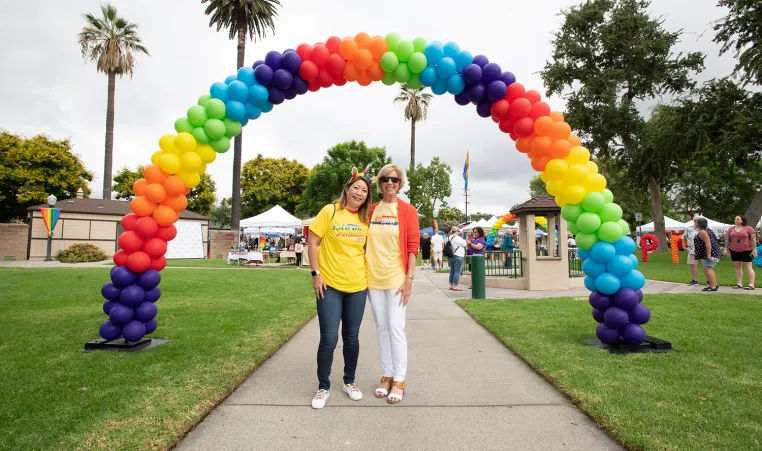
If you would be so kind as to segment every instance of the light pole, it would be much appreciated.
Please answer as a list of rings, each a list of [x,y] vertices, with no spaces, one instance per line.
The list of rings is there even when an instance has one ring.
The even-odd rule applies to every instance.
[[[51,254],[52,236],[55,225],[55,221],[46,220],[46,224],[49,228],[48,232],[47,245],[46,257],[45,261],[53,261]],[[54,207],[57,201],[57,197],[51,194],[47,199],[47,203],[51,211],[55,210]],[[57,214],[55,218],[57,221]],[[45,213],[42,214],[45,216]]]

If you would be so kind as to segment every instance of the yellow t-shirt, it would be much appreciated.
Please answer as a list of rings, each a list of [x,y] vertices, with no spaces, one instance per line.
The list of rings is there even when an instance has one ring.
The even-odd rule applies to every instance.
[[[400,287],[405,282],[405,273],[400,254],[400,245],[398,211],[397,203],[386,203],[382,201],[377,206],[372,216],[368,236],[368,243],[366,255],[368,288],[379,290],[386,290]]]
[[[314,220],[310,228],[310,232],[320,236],[322,240],[319,248],[318,261],[319,270],[327,285],[339,291],[350,293],[358,292],[367,288],[366,270],[364,256],[364,247],[368,232],[368,226],[361,222],[357,213],[352,213],[337,204],[335,210],[332,203],[323,208]]]

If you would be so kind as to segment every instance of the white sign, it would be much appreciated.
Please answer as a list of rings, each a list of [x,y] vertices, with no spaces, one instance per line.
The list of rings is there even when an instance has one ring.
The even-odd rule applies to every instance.
[[[174,224],[177,229],[177,236],[168,243],[167,251],[165,255],[167,259],[204,258],[205,254],[203,243],[202,227],[201,222],[187,221],[179,221]]]
[[[642,221],[642,213],[638,213],[640,212],[636,213],[635,214],[635,220],[639,222]]]

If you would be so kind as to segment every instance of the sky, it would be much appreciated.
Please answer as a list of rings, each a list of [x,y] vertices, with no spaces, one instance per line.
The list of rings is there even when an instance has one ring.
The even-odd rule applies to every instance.
[[[443,42],[454,41],[474,55],[483,54],[516,76],[525,87],[545,93],[539,73],[552,55],[551,41],[562,20],[558,12],[580,1],[574,0],[513,1],[483,0],[470,10],[455,8],[452,3],[417,0],[387,0],[380,2],[333,0],[282,0],[274,35],[247,44],[245,62],[250,65],[271,50],[284,50],[305,42],[313,44],[334,35],[344,37],[367,31],[371,36],[397,32],[405,39],[420,37]],[[102,189],[107,77],[81,58],[76,36],[85,24],[82,13],[99,13],[98,2],[91,0],[38,0],[34,2],[17,2],[0,17],[0,54],[4,66],[0,74],[0,129],[29,137],[42,132],[56,139],[70,138],[73,150],[95,174],[92,197],[101,197]],[[112,0],[122,17],[139,25],[139,33],[152,56],[138,56],[134,77],[116,79],[114,169],[148,164],[162,134],[174,133],[173,124],[215,81],[222,81],[236,70],[236,42],[229,40],[227,31],[210,28],[201,1],[173,0]],[[364,88],[354,83],[310,93],[281,105],[244,127],[243,162],[258,155],[292,158],[310,167],[320,162],[332,145],[349,140],[364,140],[368,145],[385,147],[392,160],[406,168],[409,163],[410,123],[403,120],[403,107],[392,102],[399,89],[376,83]],[[466,152],[471,152],[469,212],[491,212],[499,216],[528,198],[528,184],[534,173],[529,160],[517,151],[509,138],[489,119],[477,117],[474,105],[460,107],[449,94],[433,98],[427,120],[416,125],[416,162],[427,164],[435,155],[452,166],[453,195],[446,201],[457,208],[464,209],[462,170]],[[654,0],[650,9],[654,16],[663,16],[666,30],[684,30],[675,52],[705,51],[707,69],[697,77],[701,81],[730,74],[735,63],[730,56],[718,57],[718,46],[712,42],[711,22],[723,16],[724,10],[716,6],[716,0]],[[218,199],[231,196],[233,148],[206,169],[216,182]],[[554,110],[563,111],[564,100],[556,96],[546,100]]]

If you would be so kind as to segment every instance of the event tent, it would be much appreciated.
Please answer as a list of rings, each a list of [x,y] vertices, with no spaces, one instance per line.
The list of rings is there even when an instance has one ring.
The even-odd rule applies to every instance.
[[[715,231],[722,230],[726,230],[733,225],[723,223],[709,219],[710,218],[704,218],[708,220],[707,221],[709,228]],[[693,226],[693,219],[683,224],[684,228]]]
[[[289,213],[278,205],[277,205],[257,216],[244,219],[240,223],[241,228],[247,229],[252,228],[271,228],[275,227],[292,228],[302,228],[302,221]]]
[[[295,228],[281,227],[252,227],[244,229],[244,235],[265,235],[270,237],[281,236],[285,236],[297,234]]]
[[[665,231],[680,231],[685,230],[686,226],[684,223],[678,221],[668,217],[664,215]],[[636,230],[641,231],[645,233],[649,233],[654,232],[654,222],[650,222],[650,223],[642,225],[641,227],[636,227],[635,231]]]
[[[428,227],[420,230],[420,234],[422,237],[424,233],[426,233],[430,236],[432,236],[434,232],[432,227]],[[440,229],[439,231],[438,229],[438,234],[443,235],[445,235],[445,232]]]

